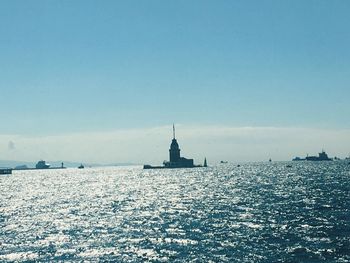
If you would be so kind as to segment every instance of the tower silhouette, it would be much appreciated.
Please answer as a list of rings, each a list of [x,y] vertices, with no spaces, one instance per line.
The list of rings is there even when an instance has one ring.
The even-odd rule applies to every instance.
[[[170,163],[176,163],[180,161],[180,151],[179,146],[175,137],[175,127],[173,123],[173,138],[170,146],[169,153],[169,157]]]
[[[203,167],[207,167],[206,158],[203,166],[199,165],[194,165],[194,160],[183,157],[182,156],[181,158],[179,145],[176,139],[175,130],[175,126],[173,123],[173,137],[170,145],[169,154],[169,161],[165,161],[163,162],[163,166],[153,166],[146,164],[144,165],[144,169],[154,169],[175,168],[186,168]]]

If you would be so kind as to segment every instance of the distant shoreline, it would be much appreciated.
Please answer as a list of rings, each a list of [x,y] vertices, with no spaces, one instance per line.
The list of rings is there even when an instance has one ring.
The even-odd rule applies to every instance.
[[[25,170],[54,170],[61,169],[65,169],[68,167],[50,167],[48,168],[13,168],[12,170],[20,171]]]

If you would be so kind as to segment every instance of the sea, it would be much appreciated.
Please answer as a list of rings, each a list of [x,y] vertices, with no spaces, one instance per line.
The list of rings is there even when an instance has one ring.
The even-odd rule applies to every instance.
[[[10,175],[0,175],[0,262],[350,262],[350,164],[344,161],[322,162],[303,162],[274,162],[230,164],[218,164],[207,168],[143,170],[141,166],[51,170],[15,171]]]

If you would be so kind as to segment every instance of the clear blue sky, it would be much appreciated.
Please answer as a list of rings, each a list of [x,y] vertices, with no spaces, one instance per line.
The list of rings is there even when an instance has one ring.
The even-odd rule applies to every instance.
[[[104,131],[134,128],[145,128],[169,125],[174,122],[184,124],[275,127],[298,127],[344,129],[350,128],[349,118],[350,76],[350,1],[326,0],[255,1],[185,0],[174,1],[156,0],[122,1],[56,0],[12,1],[1,0],[0,5],[0,114],[2,134],[46,135],[88,131]]]
[[[304,1],[230,1],[166,1],[162,0],[132,1],[4,1],[0,2],[0,88],[1,92],[0,117],[2,121],[2,132],[19,133],[55,133],[86,130],[99,130],[162,125],[174,122],[186,123],[227,124],[232,125],[349,127],[350,108],[348,104],[350,92],[350,1]]]

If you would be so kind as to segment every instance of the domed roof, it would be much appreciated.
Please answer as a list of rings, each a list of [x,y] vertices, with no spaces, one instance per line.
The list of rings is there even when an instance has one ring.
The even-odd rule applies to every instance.
[[[179,147],[179,146],[176,139],[175,138],[173,139],[172,140],[170,148],[173,149],[178,149]]]

